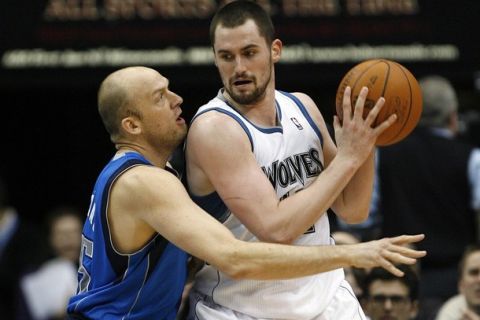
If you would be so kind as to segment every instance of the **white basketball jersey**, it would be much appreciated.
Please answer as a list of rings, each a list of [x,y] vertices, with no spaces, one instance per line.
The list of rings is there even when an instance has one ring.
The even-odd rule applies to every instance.
[[[324,168],[321,133],[303,105],[296,97],[288,93],[276,91],[275,95],[277,115],[279,126],[264,128],[255,125],[239,113],[226,102],[221,92],[212,100],[198,110],[195,117],[206,112],[221,112],[230,116],[242,126],[249,138],[252,146],[252,151],[258,163],[275,188],[278,198],[282,199],[292,195],[311,184]],[[329,303],[344,277],[342,269],[297,279],[276,281],[233,280],[210,265],[205,265],[196,277],[195,288],[217,304],[257,318],[292,319],[292,320],[309,319],[320,314]],[[334,245],[330,235],[329,221],[325,212],[318,221],[293,243],[297,245]],[[225,206],[223,212],[210,212],[228,227],[238,239],[246,241],[259,241]],[[206,202],[221,201],[215,193],[204,197],[193,197],[204,208],[219,207],[210,205]]]

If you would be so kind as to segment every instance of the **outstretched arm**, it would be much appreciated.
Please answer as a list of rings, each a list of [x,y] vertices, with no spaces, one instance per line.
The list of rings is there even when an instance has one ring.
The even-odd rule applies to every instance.
[[[423,235],[406,236],[370,242],[359,245],[304,247],[262,243],[250,243],[237,240],[230,231],[197,206],[191,201],[182,184],[171,174],[161,169],[145,166],[140,166],[131,169],[120,176],[111,192],[111,203],[116,205],[110,208],[109,215],[116,226],[112,229],[117,230],[124,218],[118,221],[118,217],[129,217],[133,219],[124,227],[129,228],[129,234],[144,232],[148,226],[179,247],[195,256],[208,262],[233,278],[270,279],[281,279],[305,276],[346,266],[369,267],[380,265],[397,275],[401,275],[400,271],[394,267],[395,263],[413,263],[426,253],[407,248],[402,245],[422,240]],[[114,234],[114,240],[120,243],[128,233],[124,231],[122,235]]]

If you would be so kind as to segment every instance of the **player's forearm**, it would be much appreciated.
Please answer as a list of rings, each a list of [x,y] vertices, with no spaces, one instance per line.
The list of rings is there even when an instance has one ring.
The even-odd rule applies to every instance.
[[[318,273],[325,272],[352,265],[352,249],[345,247],[324,246],[308,247],[295,247],[276,244],[258,243],[240,243],[225,252],[223,261],[217,267],[223,272],[235,279],[242,279],[244,278],[262,280],[287,279],[312,275]]]
[[[262,240],[284,243],[290,243],[301,235],[317,221],[335,201],[355,173],[357,169],[351,162],[339,159],[331,162],[329,166],[321,173],[311,185],[293,196],[282,200],[278,205],[278,214],[272,215],[272,220],[268,229],[261,237]]]
[[[374,171],[374,150],[372,152],[365,162],[357,171],[337,199],[332,207],[336,214],[348,223],[359,223],[363,221],[368,217],[373,187]]]
[[[225,242],[217,249],[221,252],[213,262],[221,271],[234,278],[265,279],[286,279],[305,276],[329,271],[343,267],[354,266],[358,268],[369,268],[380,266],[399,277],[403,274],[395,265],[401,264],[414,264],[418,258],[425,256],[426,251],[419,251],[406,247],[423,239],[425,235],[400,236],[351,245],[329,246],[290,246],[262,243],[247,243],[239,241]]]

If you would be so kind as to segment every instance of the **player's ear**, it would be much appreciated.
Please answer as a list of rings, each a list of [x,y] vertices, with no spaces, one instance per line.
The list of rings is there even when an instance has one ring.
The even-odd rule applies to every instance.
[[[218,66],[217,61],[217,57],[214,46],[212,46],[212,51],[214,63],[217,68]]]
[[[281,54],[282,49],[283,45],[281,41],[282,40],[276,39],[272,42],[271,49],[272,59],[274,63],[278,62],[280,60]]]
[[[121,124],[122,130],[123,130],[129,134],[136,135],[140,133],[141,129],[140,124],[137,118],[132,116],[129,116],[122,119]]]

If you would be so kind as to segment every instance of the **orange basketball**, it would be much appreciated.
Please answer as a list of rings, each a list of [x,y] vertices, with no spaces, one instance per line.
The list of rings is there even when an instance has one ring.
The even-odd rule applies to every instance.
[[[368,87],[369,90],[365,104],[364,117],[374,106],[377,100],[381,97],[385,97],[385,104],[374,122],[373,127],[387,119],[391,114],[396,114],[397,118],[396,122],[383,132],[378,138],[376,142],[376,146],[385,146],[393,144],[405,138],[416,126],[420,118],[422,110],[422,98],[420,86],[414,76],[403,66],[398,63],[389,60],[381,59],[375,59],[362,62],[353,67],[344,77],[340,83],[336,96],[336,108],[337,114],[342,120],[342,103],[344,91],[347,86],[351,87],[352,108],[353,108],[362,87]]]

